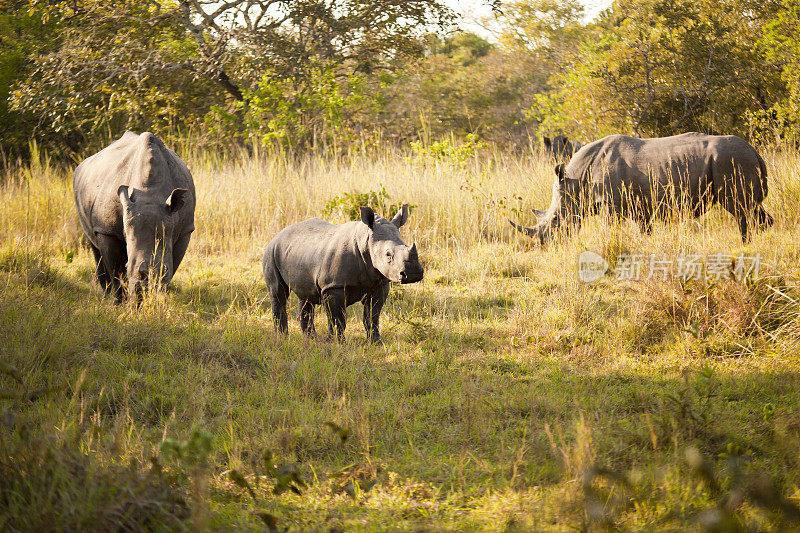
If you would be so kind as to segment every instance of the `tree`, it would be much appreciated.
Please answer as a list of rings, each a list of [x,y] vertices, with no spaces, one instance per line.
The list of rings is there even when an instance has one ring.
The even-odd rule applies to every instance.
[[[746,135],[748,129],[743,115],[750,109],[766,106],[777,97],[781,89],[775,82],[775,73],[768,68],[757,46],[763,24],[776,9],[775,2],[752,2],[748,0],[697,1],[681,0],[619,0],[590,27],[581,49],[581,65],[575,70],[580,74],[560,73],[554,84],[560,87],[555,97],[561,107],[579,111],[577,122],[587,123],[598,116],[603,117],[601,129],[647,136],[668,135],[691,130]],[[588,96],[597,104],[588,110],[580,101]]]
[[[787,140],[796,143],[800,140],[800,0],[783,0],[773,19],[764,26],[763,37],[760,44],[766,58],[780,73],[781,81],[785,84],[782,97],[768,107],[765,105],[758,109],[752,110],[748,115],[754,135],[766,141],[780,142]]]
[[[540,65],[532,55],[524,51],[502,48],[473,33],[457,32],[447,36],[429,35],[424,56],[403,66],[381,87],[369,87],[369,94],[382,103],[375,110],[375,122],[386,137],[396,141],[409,141],[418,138],[421,129],[427,140],[453,135],[475,134],[504,146],[523,146],[528,144],[531,126],[524,113],[534,95],[547,80]]]
[[[181,129],[196,126],[220,95],[215,86],[203,79],[194,43],[188,39],[182,26],[170,15],[144,2],[124,0],[112,4],[103,1],[78,0],[71,2],[31,2],[17,9],[48,23],[50,30],[48,45],[32,51],[25,59],[25,74],[15,83],[10,106],[19,113],[35,117],[31,135],[58,151],[80,151],[90,140],[95,148],[126,129],[150,130],[163,135],[175,135]]]
[[[538,129],[550,135],[559,131],[586,139],[586,131],[582,124],[571,120],[571,112],[562,106],[562,98],[556,97],[564,87],[563,78],[574,76],[575,71],[581,68],[580,55],[580,46],[588,29],[582,24],[585,8],[576,0],[513,0],[502,4],[496,14],[496,20],[501,25],[500,42],[505,49],[518,55],[527,56],[527,62],[536,74],[529,89],[532,94],[527,100],[522,113],[531,130]]]
[[[222,2],[203,0],[120,0],[78,0],[50,2],[30,0],[15,6],[55,22],[53,49],[28,56],[27,76],[16,84],[12,106],[38,116],[37,131],[59,139],[71,134],[81,140],[97,137],[98,130],[116,132],[124,128],[150,129],[161,133],[176,134],[188,128],[199,128],[228,116],[224,126],[231,129],[228,138],[238,135],[260,139],[289,139],[294,146],[312,145],[319,124],[328,120],[343,94],[355,88],[349,77],[392,68],[401,56],[421,52],[419,35],[433,24],[445,25],[453,14],[437,0],[230,0]],[[268,135],[273,126],[282,127],[286,135]],[[243,127],[254,127],[257,131],[243,131]]]
[[[26,110],[13,109],[10,102],[14,85],[25,76],[28,58],[47,50],[51,44],[55,33],[55,24],[49,20],[45,20],[28,11],[26,1],[0,1],[0,150],[4,156],[17,152],[26,147],[36,124],[35,116]]]

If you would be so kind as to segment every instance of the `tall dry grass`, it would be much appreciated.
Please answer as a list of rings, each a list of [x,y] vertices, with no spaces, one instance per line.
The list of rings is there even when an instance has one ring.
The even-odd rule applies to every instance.
[[[190,259],[229,253],[248,258],[257,256],[271,237],[286,225],[315,216],[343,223],[342,215],[324,213],[324,207],[332,198],[347,193],[386,190],[392,201],[415,205],[405,234],[408,240],[417,241],[424,257],[435,259],[451,253],[465,262],[487,263],[469,253],[478,244],[525,252],[535,249],[531,241],[514,233],[506,221],[508,217],[527,224],[536,223],[530,209],[548,206],[554,166],[548,158],[487,151],[459,163],[391,149],[372,155],[357,153],[345,158],[332,158],[312,153],[297,158],[278,152],[221,155],[187,148],[181,155],[191,169],[197,186],[196,229],[189,252]],[[699,219],[679,215],[674,223],[657,224],[652,236],[643,236],[629,223],[620,225],[599,217],[590,218],[579,235],[550,249],[544,261],[568,264],[580,249],[588,247],[614,255],[627,251],[662,253],[758,250],[768,264],[791,266],[797,256],[800,180],[797,175],[800,156],[797,152],[765,152],[768,165],[770,190],[765,208],[776,217],[775,229],[759,235],[748,248],[740,245],[735,219],[718,207]],[[7,243],[21,242],[58,253],[77,249],[80,237],[71,190],[71,169],[55,165],[47,156],[34,150],[35,157],[29,166],[6,172],[0,191],[0,239]]]

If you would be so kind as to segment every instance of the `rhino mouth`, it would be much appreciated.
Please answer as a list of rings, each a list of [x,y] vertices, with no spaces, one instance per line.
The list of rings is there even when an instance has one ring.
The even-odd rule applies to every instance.
[[[424,271],[420,268],[418,269],[406,269],[400,272],[400,283],[405,284],[418,282],[422,280],[424,276]]]

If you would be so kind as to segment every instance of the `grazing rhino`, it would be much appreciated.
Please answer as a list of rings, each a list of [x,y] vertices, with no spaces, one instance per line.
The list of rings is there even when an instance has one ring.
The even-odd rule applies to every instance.
[[[127,277],[130,294],[138,297],[147,286],[150,273],[154,272],[163,287],[170,282],[187,249],[194,226],[195,190],[192,176],[183,161],[152,134],[147,132],[138,135],[132,132],[126,132],[123,136],[81,163],[74,172],[74,193],[79,221],[92,249],[97,265],[98,281],[106,292],[113,292],[118,302],[124,298],[123,278]]]
[[[360,207],[361,220],[336,225],[314,218],[288,226],[277,234],[268,245],[263,257],[263,272],[270,294],[275,330],[284,333],[288,332],[286,305],[290,290],[300,299],[300,326],[305,335],[314,335],[314,306],[322,303],[328,316],[330,335],[343,339],[346,308],[359,300],[364,304],[363,321],[369,341],[380,343],[379,315],[388,295],[390,282],[413,283],[423,279],[423,268],[419,261],[416,245],[409,247],[402,240],[399,229],[408,219],[408,207],[406,203],[391,221],[378,217],[370,207]]]
[[[687,133],[664,138],[640,139],[622,135],[613,135],[585,145],[568,164],[557,164],[551,203],[546,211],[534,211],[539,222],[533,227],[512,226],[543,243],[549,242],[562,225],[579,230],[582,217],[606,209],[613,215],[632,218],[638,222],[643,232],[651,233],[653,216],[666,217],[680,208],[698,217],[717,202],[737,218],[743,241],[748,242],[751,226],[769,227],[774,221],[761,204],[767,194],[767,173],[764,161],[755,149],[741,138],[734,136],[715,136],[698,133]]]
[[[559,134],[551,140],[548,136],[543,137],[543,142],[545,150],[545,153],[557,161],[564,162],[568,162],[572,157],[583,145],[577,141],[570,141],[567,136]]]

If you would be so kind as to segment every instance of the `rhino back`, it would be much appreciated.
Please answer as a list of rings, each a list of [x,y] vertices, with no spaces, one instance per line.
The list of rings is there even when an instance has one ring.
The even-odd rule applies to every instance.
[[[617,198],[622,189],[632,190],[639,195],[650,195],[656,185],[656,201],[660,204],[677,201],[683,203],[698,204],[712,187],[717,195],[725,194],[734,177],[734,170],[744,176],[745,182],[753,188],[756,201],[761,202],[766,192],[766,173],[759,166],[759,157],[754,148],[741,138],[733,136],[716,136],[693,132],[662,138],[642,139],[621,135],[612,135],[589,144],[579,151],[567,167],[567,176],[592,183],[596,189],[602,189],[601,196]]]
[[[377,279],[375,271],[368,262],[367,244],[369,237],[369,229],[362,222],[350,222],[340,225],[334,225],[316,218],[312,218],[289,226],[278,233],[268,246],[264,261],[271,260],[283,280],[300,298],[318,303],[322,292],[328,289],[350,287],[348,288],[368,287]]]
[[[85,160],[76,168],[73,178],[73,187],[79,220],[87,236],[91,240],[95,232],[104,233],[124,239],[121,205],[117,193],[120,186],[126,185],[134,189],[151,193],[157,197],[166,199],[174,188],[185,188],[191,192],[185,200],[185,207],[179,214],[178,226],[191,230],[193,226],[196,192],[191,174],[181,159],[148,131],[139,135],[127,131],[121,138]]]

